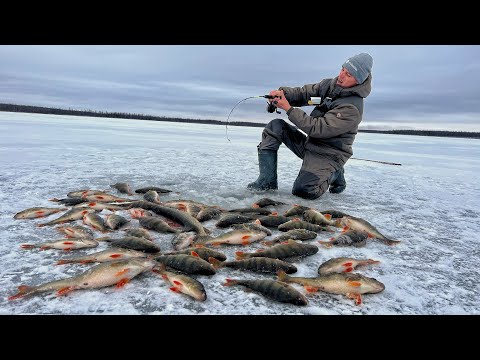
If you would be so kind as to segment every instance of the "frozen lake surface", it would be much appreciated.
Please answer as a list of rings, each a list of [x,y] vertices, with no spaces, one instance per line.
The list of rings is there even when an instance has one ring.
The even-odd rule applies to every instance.
[[[278,158],[279,191],[255,194],[246,190],[246,185],[257,178],[258,172],[256,146],[260,141],[262,128],[228,126],[228,140],[224,126],[2,112],[0,116],[0,236],[0,314],[295,314],[479,314],[480,207],[480,140],[466,139],[359,133],[354,146],[354,157],[400,163],[401,167],[351,159],[344,168],[348,188],[341,194],[327,193],[317,200],[305,200],[291,195],[291,188],[302,163],[283,145]],[[225,278],[276,279],[275,275],[267,275],[221,267],[214,276],[194,276],[206,288],[207,300],[200,302],[169,290],[169,285],[157,275],[150,273],[141,274],[121,289],[111,288],[75,291],[65,296],[56,296],[52,293],[12,301],[6,300],[22,285],[35,285],[76,275],[88,268],[83,265],[55,265],[56,261],[106,249],[106,242],[94,249],[70,251],[20,249],[22,243],[35,243],[63,237],[54,227],[35,227],[39,223],[56,218],[57,214],[42,219],[14,220],[14,214],[29,207],[59,207],[48,199],[65,197],[69,191],[84,189],[107,189],[116,182],[127,182],[135,189],[146,186],[158,186],[173,190],[161,200],[188,199],[229,209],[251,206],[258,199],[268,197],[288,204],[269,208],[282,213],[296,203],[321,210],[336,209],[367,220],[384,234],[402,243],[392,248],[371,240],[362,248],[320,247],[318,253],[294,262],[299,271],[291,276],[315,277],[320,264],[333,257],[371,258],[382,262],[357,271],[385,283],[385,290],[378,294],[366,294],[360,307],[344,296],[320,292],[308,297],[310,303],[303,307],[275,302],[241,287],[224,287]],[[232,261],[236,250],[253,251],[264,247],[259,242],[246,246],[222,246],[218,248]],[[172,235],[151,232],[162,251],[170,249]],[[227,230],[214,228],[215,220],[209,220],[203,224],[217,235]],[[316,240],[327,240],[332,234],[320,232]],[[294,284],[295,289],[305,293],[301,286]],[[270,238],[282,233],[276,230]],[[128,212],[119,212],[127,218]]]

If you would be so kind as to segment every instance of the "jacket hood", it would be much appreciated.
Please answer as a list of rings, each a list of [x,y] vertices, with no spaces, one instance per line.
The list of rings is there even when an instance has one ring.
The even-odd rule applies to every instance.
[[[361,84],[348,88],[345,88],[341,90],[339,97],[345,97],[353,95],[357,95],[363,98],[365,98],[369,95],[371,91],[371,86],[372,76],[373,75],[369,74],[367,79]],[[331,92],[335,88],[338,77],[338,76],[331,80],[330,87]]]

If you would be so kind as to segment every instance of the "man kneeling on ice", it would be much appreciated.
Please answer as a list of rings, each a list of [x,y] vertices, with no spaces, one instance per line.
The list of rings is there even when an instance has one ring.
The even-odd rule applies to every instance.
[[[277,152],[281,143],[285,144],[292,152],[303,160],[301,169],[293,185],[292,194],[307,199],[317,199],[328,189],[332,193],[341,193],[347,187],[344,175],[344,165],[353,154],[352,147],[363,113],[363,101],[371,92],[371,74],[373,59],[369,54],[362,53],[349,58],[343,65],[338,76],[332,79],[325,79],[315,84],[308,84],[301,87],[281,87],[268,93],[276,98],[268,100],[277,107],[286,111],[288,118],[296,127],[281,119],[275,119],[266,125],[262,134],[262,140],[257,147],[260,174],[256,181],[247,185],[248,189],[255,191],[278,190],[277,175]],[[309,101],[313,97],[322,99],[309,116],[298,107],[312,105]]]

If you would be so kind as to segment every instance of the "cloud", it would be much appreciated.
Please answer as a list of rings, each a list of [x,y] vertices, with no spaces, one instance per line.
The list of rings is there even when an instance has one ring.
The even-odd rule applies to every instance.
[[[400,45],[391,46],[239,45],[85,46],[1,46],[0,48],[0,101],[31,105],[139,113],[164,116],[190,117],[204,119],[226,120],[227,115],[235,104],[246,97],[262,95],[281,86],[300,86],[336,76],[345,60],[356,53],[367,52],[374,58],[372,92],[365,102],[363,125],[386,122],[399,127],[417,123],[417,127],[430,126],[452,128],[460,124],[479,132],[480,92],[480,46],[408,46]],[[273,116],[265,112],[265,99],[249,99],[238,106],[232,114],[234,121],[249,121],[268,122]]]

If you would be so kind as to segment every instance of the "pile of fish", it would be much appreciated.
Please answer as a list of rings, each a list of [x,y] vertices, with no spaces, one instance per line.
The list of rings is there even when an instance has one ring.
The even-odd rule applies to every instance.
[[[162,201],[163,196],[175,194],[170,190],[154,186],[134,190],[128,183],[117,183],[110,186],[124,196],[115,196],[108,190],[81,190],[69,192],[66,198],[52,198],[62,207],[38,207],[26,209],[14,215],[15,220],[29,220],[47,217],[64,212],[55,219],[36,223],[37,227],[55,226],[58,231],[64,234],[64,238],[18,245],[24,249],[56,249],[66,251],[95,248],[106,243],[106,249],[59,260],[56,264],[83,264],[92,267],[75,276],[38,285],[21,285],[10,300],[47,292],[63,295],[78,289],[95,289],[112,286],[121,287],[140,274],[151,273],[167,281],[171,290],[202,302],[208,298],[205,288],[195,275],[211,276],[220,271],[228,273],[228,267],[259,274],[255,279],[225,279],[224,286],[242,286],[275,301],[304,306],[308,304],[307,296],[318,291],[348,296],[358,305],[362,303],[362,295],[382,292],[385,287],[380,281],[354,272],[357,267],[378,263],[373,259],[331,258],[318,267],[318,276],[309,278],[291,276],[298,271],[295,262],[304,261],[321,249],[337,246],[365,247],[368,240],[377,240],[389,246],[399,244],[398,240],[389,239],[366,220],[332,209],[320,210],[299,205],[292,206],[267,198],[261,198],[249,207],[229,209],[184,199]],[[222,249],[235,246],[235,259],[228,259]],[[264,247],[252,252],[246,251],[253,242]],[[330,236],[329,241],[316,241],[318,234]],[[282,235],[274,236],[272,231],[280,231]],[[283,208],[287,209],[280,213],[276,210]]]

